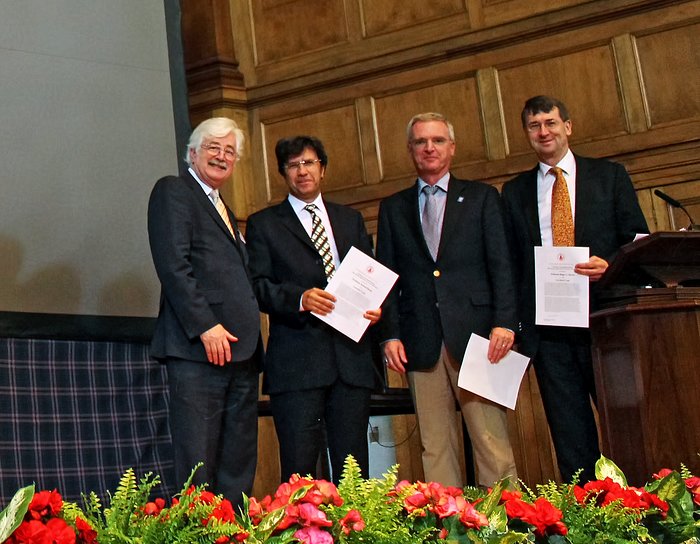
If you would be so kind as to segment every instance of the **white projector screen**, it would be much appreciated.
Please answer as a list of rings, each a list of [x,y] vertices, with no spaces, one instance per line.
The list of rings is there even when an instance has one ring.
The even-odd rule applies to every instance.
[[[0,175],[0,312],[24,312],[46,314],[152,317],[157,314],[159,287],[151,262],[146,229],[147,202],[151,188],[158,178],[178,171],[177,153],[164,0],[1,0],[0,5]]]

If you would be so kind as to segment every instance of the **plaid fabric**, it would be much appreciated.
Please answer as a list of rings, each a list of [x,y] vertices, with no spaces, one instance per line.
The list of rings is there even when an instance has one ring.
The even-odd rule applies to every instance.
[[[93,491],[104,500],[108,491],[114,491],[123,472],[132,466],[139,478],[149,471],[161,476],[163,483],[157,491],[159,496],[170,497],[185,482],[173,482],[173,468],[168,420],[168,402],[166,370],[149,358],[147,346],[141,344],[14,339],[0,339],[0,505],[6,505],[17,489],[34,482],[37,489],[57,489],[66,500],[80,501],[81,494]]]

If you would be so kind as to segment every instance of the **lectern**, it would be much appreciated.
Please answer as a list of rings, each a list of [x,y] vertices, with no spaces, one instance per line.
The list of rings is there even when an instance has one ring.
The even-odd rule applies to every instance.
[[[661,468],[677,469],[682,462],[698,476],[700,471],[700,232],[658,232],[622,247],[597,286],[601,308],[591,316],[594,367],[601,427],[603,454],[617,463],[627,476],[630,485],[642,485]]]

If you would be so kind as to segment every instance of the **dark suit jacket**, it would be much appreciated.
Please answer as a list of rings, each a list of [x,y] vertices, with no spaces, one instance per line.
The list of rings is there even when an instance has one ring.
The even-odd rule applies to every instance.
[[[386,301],[381,326],[382,340],[401,339],[407,352],[408,370],[427,369],[436,365],[443,340],[451,355],[461,361],[471,332],[487,337],[495,325],[515,330],[517,324],[513,278],[505,234],[502,210],[498,193],[494,187],[482,183],[450,178],[437,263],[432,260],[423,236],[418,207],[418,184],[385,199],[380,205],[377,246],[378,259],[399,274],[399,280]]]
[[[629,176],[622,165],[602,159],[591,159],[575,155],[577,170],[576,178],[575,245],[590,247],[590,254],[611,261],[620,247],[633,240],[636,233],[647,233],[648,229]],[[538,165],[531,170],[521,174],[504,185],[502,194],[506,211],[506,220],[517,273],[520,316],[522,320],[521,350],[532,357],[536,353],[539,335],[534,323],[535,315],[534,246],[541,246],[541,240],[537,199],[537,177]],[[595,284],[591,291],[591,310],[595,309]],[[557,334],[566,334],[565,328],[555,327]]]
[[[159,314],[151,346],[152,356],[161,359],[172,357],[207,362],[206,353],[198,335],[219,323],[239,339],[231,344],[233,361],[247,360],[255,353],[260,341],[259,311],[246,267],[247,258],[245,248],[237,243],[214,206],[195,179],[188,173],[183,177],[164,177],[157,182],[150,197],[148,215],[148,227],[152,256],[162,289]],[[235,219],[231,213],[231,223],[235,226]]]
[[[332,384],[338,378],[350,385],[372,388],[375,382],[368,332],[358,344],[325,324],[309,313],[299,311],[302,293],[311,287],[325,288],[327,282],[321,258],[287,199],[281,203],[254,214],[248,218],[246,234],[250,259],[250,269],[261,310],[269,314],[270,330],[264,369],[266,388],[271,393],[318,388]],[[366,231],[361,214],[353,209],[324,201],[328,214],[340,259],[344,257],[352,245],[371,256],[372,252],[371,241]]]

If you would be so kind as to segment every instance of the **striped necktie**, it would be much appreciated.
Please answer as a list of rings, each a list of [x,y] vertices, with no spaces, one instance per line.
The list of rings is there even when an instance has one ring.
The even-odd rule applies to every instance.
[[[553,246],[574,246],[574,224],[568,187],[561,168],[553,167],[548,171],[556,177],[552,192],[551,225]]]
[[[330,279],[335,271],[332,252],[326,231],[320,218],[316,211],[319,208],[314,204],[307,204],[304,209],[308,211],[311,215],[312,221],[312,225],[311,240],[322,259],[326,277]]]
[[[211,197],[213,201],[218,212],[222,218],[232,236],[235,238],[235,233],[227,210],[225,205],[219,195],[218,190],[213,190],[211,193]]]

